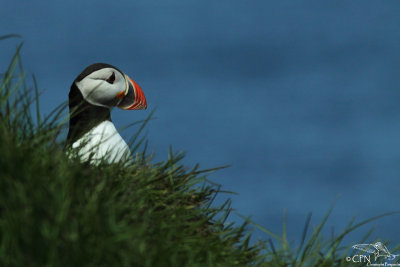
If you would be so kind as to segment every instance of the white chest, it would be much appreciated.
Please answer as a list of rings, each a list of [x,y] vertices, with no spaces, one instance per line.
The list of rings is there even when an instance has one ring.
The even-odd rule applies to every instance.
[[[115,127],[113,123],[109,121],[104,121],[92,129],[82,137],[72,144],[72,149],[79,149],[78,154],[82,160],[87,160],[90,158],[93,163],[99,162],[101,158],[110,163],[117,162],[130,158],[130,151],[129,147],[123,139],[119,134]]]

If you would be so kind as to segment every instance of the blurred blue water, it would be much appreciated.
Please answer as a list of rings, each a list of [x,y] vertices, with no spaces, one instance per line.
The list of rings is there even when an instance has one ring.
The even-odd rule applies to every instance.
[[[238,192],[232,197],[234,210],[243,215],[252,215],[252,219],[274,232],[281,232],[283,209],[288,211],[289,240],[299,241],[307,213],[313,212],[312,224],[318,224],[336,198],[337,200],[325,232],[327,236],[333,227],[339,233],[354,215],[358,221],[390,211],[399,210],[400,170],[400,95],[399,80],[400,60],[399,1],[389,1],[261,1],[244,2],[236,0],[222,1],[122,1],[118,2],[96,1],[58,3],[21,1],[2,6],[0,13],[1,34],[18,33],[24,37],[23,60],[27,71],[36,75],[40,87],[45,89],[41,99],[43,111],[47,113],[67,98],[70,83],[82,69],[93,62],[107,62],[118,66],[139,83],[145,92],[150,109],[157,107],[156,120],[151,122],[147,130],[151,148],[155,151],[157,160],[166,158],[169,145],[187,152],[186,163],[191,166],[199,161],[204,168],[233,164],[230,168],[215,173],[209,178],[223,185],[223,189]],[[358,229],[345,240],[345,245],[356,244],[371,226],[376,228],[370,239],[381,238],[400,243],[399,215],[393,215]],[[133,112],[113,111],[113,120],[121,126],[145,117],[148,112]],[[0,55],[3,71],[19,40],[2,41]],[[269,238],[257,230],[254,238]],[[220,196],[216,201],[221,202],[228,196]],[[132,130],[124,133],[127,138],[132,134]],[[242,221],[233,214],[231,220]]]

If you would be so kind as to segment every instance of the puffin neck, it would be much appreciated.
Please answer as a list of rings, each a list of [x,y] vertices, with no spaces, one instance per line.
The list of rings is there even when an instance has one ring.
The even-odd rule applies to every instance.
[[[109,108],[102,107],[93,105],[84,100],[82,95],[80,91],[77,87],[74,80],[69,95],[69,111],[70,115],[69,126],[69,130],[67,138],[67,145],[71,145],[86,133],[90,131],[94,127],[103,122],[107,120],[111,122],[111,116]]]

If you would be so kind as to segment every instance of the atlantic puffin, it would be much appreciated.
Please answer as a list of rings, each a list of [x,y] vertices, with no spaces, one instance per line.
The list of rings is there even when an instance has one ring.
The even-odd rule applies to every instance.
[[[105,63],[96,63],[87,67],[76,77],[71,86],[69,94],[69,129],[66,142],[67,150],[77,152],[80,159],[84,161],[88,160],[92,163],[97,163],[101,161],[112,163],[128,160],[131,156],[130,148],[121,136],[120,136],[111,119],[111,108],[116,107],[126,110],[138,110],[147,108],[147,104],[146,99],[140,86],[133,80],[116,67]]]

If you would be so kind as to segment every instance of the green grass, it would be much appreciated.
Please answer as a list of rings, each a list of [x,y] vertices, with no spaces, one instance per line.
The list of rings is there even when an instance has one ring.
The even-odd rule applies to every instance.
[[[187,168],[181,162],[184,154],[169,152],[167,160],[160,162],[153,162],[147,152],[145,143],[135,135],[133,146],[135,161],[129,166],[118,164],[94,166],[66,156],[63,150],[63,135],[66,127],[65,102],[47,116],[41,115],[36,81],[33,77],[33,90],[28,89],[19,54],[19,46],[0,82],[0,266],[350,266],[344,261],[350,247],[339,247],[343,237],[369,220],[355,225],[350,224],[341,235],[324,240],[320,232],[328,216],[308,234],[311,216],[307,219],[303,232],[303,237],[298,247],[292,248],[287,240],[285,221],[283,235],[279,236],[245,218],[242,226],[227,222],[231,210],[229,200],[220,206],[212,205],[213,200],[220,191],[220,187],[207,179],[207,175],[218,169],[200,170],[198,166]],[[263,230],[267,240],[251,244],[250,224]]]

